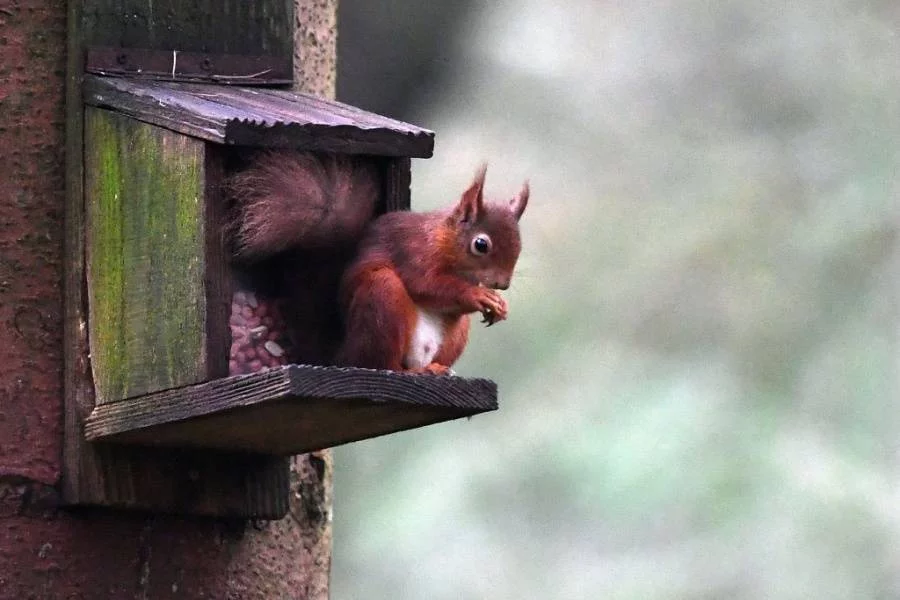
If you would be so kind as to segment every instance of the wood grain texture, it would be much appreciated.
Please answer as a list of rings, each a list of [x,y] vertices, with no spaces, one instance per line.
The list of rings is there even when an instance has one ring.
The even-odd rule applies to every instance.
[[[497,409],[496,384],[488,380],[430,376],[359,369],[289,365],[261,373],[233,377],[98,406],[86,421],[85,434],[88,440],[133,444],[208,448],[282,455],[301,453]]]
[[[231,336],[229,324],[232,296],[232,275],[230,265],[231,256],[227,244],[226,235],[227,213],[228,209],[225,191],[225,152],[223,147],[206,145],[204,157],[204,173],[205,177],[203,195],[204,250],[205,254],[204,263],[203,284],[205,295],[205,334],[206,380],[228,376],[228,360]]]
[[[291,58],[293,53],[293,9],[291,0],[279,0],[263,2],[249,2],[245,0],[195,0],[187,3],[182,0],[93,0],[85,2],[80,24],[83,37],[89,46],[100,46],[250,55],[267,55]]]
[[[88,48],[85,66],[86,72],[101,75],[114,75],[145,79],[154,79],[172,81],[194,81],[212,83],[251,85],[291,85],[293,75],[290,57],[255,56],[164,50],[151,50],[134,48],[106,47],[102,48]]]
[[[405,123],[370,113],[348,105],[295,92],[262,88],[249,88],[176,82],[144,81],[88,75],[84,83],[84,100],[88,105],[110,109],[130,116],[136,119],[214,143],[263,147],[290,147],[313,151],[427,158],[433,154],[434,132]]]
[[[105,111],[89,109],[85,121],[85,148],[86,248],[91,356],[97,404],[206,379],[205,289],[204,145],[199,141]]]
[[[73,0],[67,4],[67,29],[65,166],[66,178],[64,261],[64,317],[63,321],[64,387],[64,431],[61,484],[63,502],[74,503],[92,496],[92,491],[99,488],[100,469],[96,456],[83,437],[82,423],[94,406],[93,386],[91,382],[87,330],[87,306],[84,257],[85,242],[83,180],[83,131],[84,111],[81,99],[82,66],[81,61],[81,1]]]
[[[66,117],[66,211],[64,352],[65,356],[65,437],[62,472],[63,501],[70,505],[110,507],[157,512],[248,518],[279,518],[288,509],[288,460],[258,457],[245,461],[232,454],[113,446],[85,441],[82,422],[94,407],[94,388],[91,373],[85,264],[84,143],[83,67],[86,48],[93,46],[117,46],[220,54],[261,55],[290,58],[293,50],[292,1],[252,2],[233,0],[186,3],[175,0],[153,1],[72,0],[67,2]],[[258,546],[229,544],[216,568],[216,558],[210,557],[209,565],[184,580],[213,597],[226,597],[225,590],[266,579],[269,570],[279,571],[279,590],[296,589],[309,579],[321,579],[321,566],[297,567],[297,552],[282,560],[270,560]],[[130,518],[118,518],[102,513],[94,513],[101,517],[98,545],[109,546],[128,535]],[[79,571],[78,581],[101,581],[102,567],[93,573]],[[179,564],[194,558],[182,546],[174,561]],[[156,560],[152,580],[166,569]],[[190,538],[189,524],[183,524],[183,539]],[[13,9],[32,12],[28,6]],[[63,526],[69,519],[55,519]]]
[[[407,210],[411,210],[411,196],[410,192],[411,182],[411,160],[408,158],[389,159],[385,168],[385,202],[387,211]]]
[[[208,452],[111,446],[86,442],[83,432],[83,422],[95,405],[90,356],[85,258],[86,253],[84,179],[101,177],[101,171],[84,172],[84,111],[81,92],[84,42],[94,43],[82,29],[82,2],[69,2],[68,34],[66,153],[66,220],[64,352],[65,356],[65,407],[62,500],[69,505],[110,507],[154,512],[249,518],[281,518],[288,510],[289,465],[287,460],[273,457],[250,457]],[[208,157],[205,166],[208,190],[217,175],[217,164]]]
[[[276,519],[283,517],[288,509],[288,461],[282,458],[241,453],[206,452],[189,449],[169,449],[101,444],[92,444],[92,450],[103,469],[101,496],[97,502],[83,501],[79,504],[97,504],[117,509],[151,511],[155,513],[245,518]]]

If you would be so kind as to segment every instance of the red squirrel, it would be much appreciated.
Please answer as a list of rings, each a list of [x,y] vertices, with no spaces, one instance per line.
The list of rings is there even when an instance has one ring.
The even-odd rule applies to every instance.
[[[508,288],[521,248],[518,222],[528,204],[529,188],[527,182],[518,195],[505,204],[485,203],[483,193],[486,168],[482,167],[455,207],[427,213],[393,212],[382,215],[367,228],[356,257],[345,272],[342,281],[341,298],[346,334],[337,358],[339,364],[373,368],[445,374],[461,355],[467,343],[471,313],[480,312],[488,326],[507,317],[507,303],[496,290]]]
[[[496,290],[508,289],[521,248],[518,222],[527,206],[529,191],[527,181],[518,194],[506,203],[485,203],[483,191],[486,169],[482,167],[457,204],[449,209],[422,213],[394,211],[371,220],[378,197],[377,177],[366,161],[283,151],[263,155],[249,169],[236,176],[231,185],[237,208],[232,234],[239,257],[259,258],[292,248],[311,249],[353,245],[352,240],[359,239],[354,255],[339,268],[340,284],[324,285],[325,302],[338,303],[343,335],[327,362],[337,365],[446,375],[467,344],[471,313],[480,312],[488,326],[507,318],[508,305]]]

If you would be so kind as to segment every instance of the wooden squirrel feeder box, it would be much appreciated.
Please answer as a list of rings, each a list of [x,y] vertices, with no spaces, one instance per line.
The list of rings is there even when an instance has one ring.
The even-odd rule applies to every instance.
[[[164,70],[165,52],[95,49],[87,51],[87,71],[81,89],[83,104],[83,201],[78,219],[84,254],[80,290],[68,290],[84,301],[86,354],[67,349],[67,360],[85,363],[79,380],[69,385],[66,428],[66,493],[69,503],[191,514],[276,519],[287,512],[288,456],[496,409],[496,386],[492,381],[284,363],[251,373],[229,374],[230,321],[238,288],[248,282],[240,266],[233,263],[226,241],[227,198],[222,186],[240,153],[249,149],[276,148],[362,156],[376,165],[382,183],[378,212],[409,209],[410,158],[429,158],[433,147],[433,133],[343,104],[269,86],[284,82],[276,67],[263,87],[232,87],[229,73],[210,79],[189,66],[208,59],[195,55],[183,56],[182,72]],[[260,60],[233,58],[225,64],[257,69]]]

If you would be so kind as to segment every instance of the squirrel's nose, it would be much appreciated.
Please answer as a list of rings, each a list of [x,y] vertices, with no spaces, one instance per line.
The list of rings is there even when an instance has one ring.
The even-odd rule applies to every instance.
[[[503,280],[498,280],[494,282],[493,288],[501,290],[508,290],[510,283],[509,279],[505,279]]]

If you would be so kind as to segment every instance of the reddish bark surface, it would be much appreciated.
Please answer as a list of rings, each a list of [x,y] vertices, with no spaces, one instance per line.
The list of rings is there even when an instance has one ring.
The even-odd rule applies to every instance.
[[[213,599],[326,598],[330,540],[329,495],[330,460],[326,454],[296,460],[291,515],[280,522],[264,524],[126,514],[100,510],[75,511],[60,508],[58,490],[62,436],[62,269],[64,185],[64,92],[67,3],[48,0],[11,0],[0,7],[0,222],[0,388],[0,600],[27,599],[209,598]]]
[[[58,478],[61,441],[61,269],[63,190],[63,80],[65,65],[65,8],[31,0],[18,2],[0,12],[0,164],[4,170],[0,180],[0,329],[5,343],[0,344],[0,467],[5,477],[17,476],[52,485]]]

